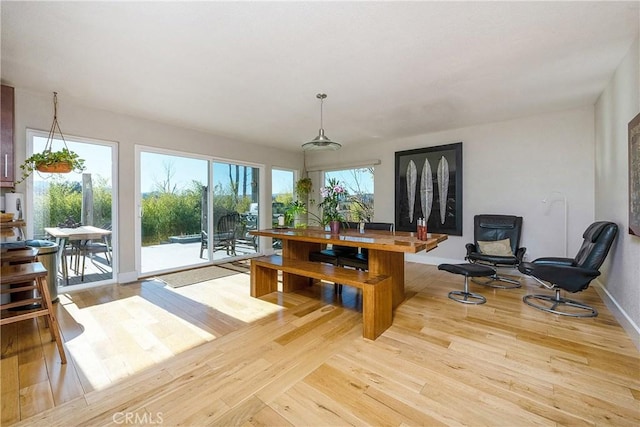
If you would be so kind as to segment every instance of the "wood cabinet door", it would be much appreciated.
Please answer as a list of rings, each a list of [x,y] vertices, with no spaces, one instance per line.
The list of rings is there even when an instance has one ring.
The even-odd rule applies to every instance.
[[[0,94],[1,114],[1,133],[0,140],[1,144],[0,163],[0,187],[14,187],[14,93],[14,88],[9,86],[2,85]]]

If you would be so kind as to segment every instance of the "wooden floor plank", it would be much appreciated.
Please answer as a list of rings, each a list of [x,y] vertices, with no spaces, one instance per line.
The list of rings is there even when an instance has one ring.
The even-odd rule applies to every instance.
[[[361,292],[345,286],[342,294],[336,294],[332,284],[317,284],[291,294],[274,292],[259,299],[249,297],[249,275],[241,274],[174,289],[150,280],[121,286],[105,286],[72,293],[62,293],[56,306],[69,363],[62,365],[43,321],[26,321],[2,326],[1,377],[2,425],[99,426],[123,423],[125,415],[141,424],[186,425],[450,425],[640,425],[640,353],[592,288],[573,297],[597,307],[601,315],[592,319],[566,318],[536,310],[522,303],[523,294],[546,293],[525,278],[521,289],[499,290],[473,284],[471,289],[487,297],[487,304],[469,307],[446,298],[449,291],[462,288],[461,278],[425,265],[406,263],[407,300],[397,308],[392,326],[374,342],[362,338]]]

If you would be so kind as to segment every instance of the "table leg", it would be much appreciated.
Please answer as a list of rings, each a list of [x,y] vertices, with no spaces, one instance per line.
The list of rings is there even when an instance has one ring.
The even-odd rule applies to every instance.
[[[67,242],[67,238],[56,238],[56,242],[58,246],[58,251],[57,256],[58,264],[61,270],[63,278],[67,286],[69,285],[68,264],[66,259],[65,252]]]
[[[309,253],[315,251],[319,251],[321,245],[318,243],[306,242],[283,239],[282,242],[282,253],[284,258],[304,260],[309,260]],[[312,284],[313,280],[307,277],[300,276],[289,273],[283,273],[283,292],[290,292],[299,289],[304,289]]]
[[[404,284],[404,253],[400,252],[390,252],[381,250],[369,249],[368,253],[369,271],[372,273],[382,274],[392,277],[392,283],[393,309],[397,308],[405,299]]]

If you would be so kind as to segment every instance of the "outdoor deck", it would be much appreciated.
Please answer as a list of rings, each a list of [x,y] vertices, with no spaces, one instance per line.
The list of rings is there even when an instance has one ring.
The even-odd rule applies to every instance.
[[[205,265],[210,262],[206,259],[199,258],[200,250],[200,242],[192,242],[190,243],[169,243],[142,247],[142,257],[141,274],[163,271],[189,266]],[[88,256],[85,263],[84,280],[81,280],[81,270],[75,271],[68,257],[69,269],[69,278],[68,285],[63,281],[61,273],[59,273],[59,284],[63,287],[90,283],[112,279],[112,269],[103,254],[94,254],[92,261]],[[257,253],[251,244],[239,239],[236,243],[236,256],[243,256]],[[230,258],[224,249],[213,252],[214,261],[219,261]]]

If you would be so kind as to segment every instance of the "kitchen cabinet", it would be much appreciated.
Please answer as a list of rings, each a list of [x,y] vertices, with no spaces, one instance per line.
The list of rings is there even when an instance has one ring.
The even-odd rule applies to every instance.
[[[1,114],[1,120],[0,124],[1,130],[0,141],[1,145],[0,160],[0,187],[14,187],[15,174],[14,165],[14,88],[6,85],[2,85],[0,94]]]

